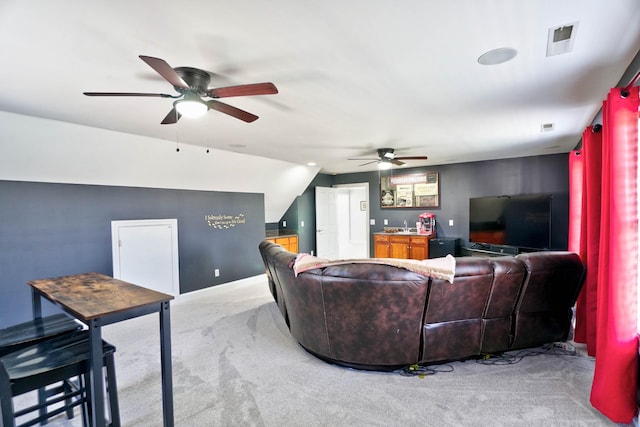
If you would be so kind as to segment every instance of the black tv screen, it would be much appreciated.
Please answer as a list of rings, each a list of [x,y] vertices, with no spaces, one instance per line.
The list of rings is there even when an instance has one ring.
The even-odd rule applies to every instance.
[[[510,195],[487,197],[470,198],[469,205],[469,241],[475,243],[505,245],[522,248],[539,249],[549,249],[551,245],[551,202],[552,198],[550,194],[528,194],[526,195]]]

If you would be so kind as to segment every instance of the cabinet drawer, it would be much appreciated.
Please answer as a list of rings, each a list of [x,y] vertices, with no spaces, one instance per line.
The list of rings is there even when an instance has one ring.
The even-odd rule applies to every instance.
[[[412,244],[421,245],[427,245],[429,240],[429,237],[425,236],[410,236],[410,241]]]
[[[408,245],[410,240],[409,241],[409,236],[403,235],[405,236],[395,236],[395,235],[390,237],[390,242],[393,243],[403,243]]]

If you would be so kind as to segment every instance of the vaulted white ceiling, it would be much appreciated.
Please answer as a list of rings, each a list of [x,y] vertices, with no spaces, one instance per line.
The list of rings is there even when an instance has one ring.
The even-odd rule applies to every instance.
[[[0,3],[0,110],[206,147],[277,159],[303,165],[313,160],[326,174],[373,170],[375,164],[362,167],[353,157],[370,157],[378,147],[394,147],[399,155],[428,155],[430,160],[406,162],[409,167],[568,152],[578,143],[582,130],[592,121],[609,89],[616,85],[640,47],[640,3],[636,0],[436,0],[214,1],[167,1],[5,0]],[[225,98],[224,102],[261,117],[251,124],[212,110],[203,119],[182,119],[175,125],[159,124],[172,107],[172,99],[123,97],[101,98],[83,96],[84,91],[176,93],[171,85],[138,58],[138,54],[162,58],[173,67],[191,66],[212,72],[212,87],[269,81],[279,87],[278,95]],[[569,53],[546,56],[548,29],[573,24],[573,48]],[[486,51],[506,47],[518,50],[515,59],[498,65],[480,65],[476,59]],[[540,131],[543,124],[552,124],[551,131]]]

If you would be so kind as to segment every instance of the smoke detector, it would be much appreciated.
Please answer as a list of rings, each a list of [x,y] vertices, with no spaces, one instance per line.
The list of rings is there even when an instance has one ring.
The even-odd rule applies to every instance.
[[[548,33],[547,50],[546,57],[572,52],[577,30],[578,22],[568,24],[549,28]]]

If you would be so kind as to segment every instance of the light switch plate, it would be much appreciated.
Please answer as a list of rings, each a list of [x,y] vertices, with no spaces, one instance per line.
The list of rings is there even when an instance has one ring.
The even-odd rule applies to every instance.
[[[454,226],[454,221],[453,219],[449,219],[449,226]]]
[[[371,226],[375,225],[375,219],[370,219],[370,225],[373,225]]]
[[[304,226],[304,221],[301,221],[300,225],[302,229]]]

